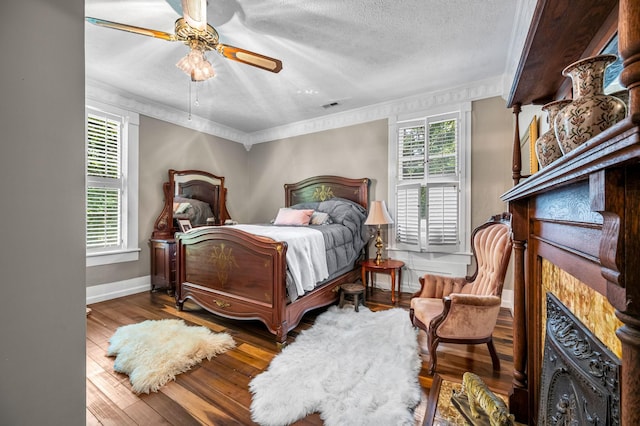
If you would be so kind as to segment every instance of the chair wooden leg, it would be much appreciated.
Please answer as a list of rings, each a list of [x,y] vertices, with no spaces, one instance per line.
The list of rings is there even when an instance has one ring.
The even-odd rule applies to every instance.
[[[498,356],[492,339],[490,339],[487,343],[488,348],[492,359],[493,367],[494,371],[499,371],[500,369],[500,361]]]
[[[428,371],[429,375],[434,375],[437,363],[437,347],[439,343],[439,339],[435,336],[431,336],[428,332],[428,342],[430,359],[429,363],[429,367]]]

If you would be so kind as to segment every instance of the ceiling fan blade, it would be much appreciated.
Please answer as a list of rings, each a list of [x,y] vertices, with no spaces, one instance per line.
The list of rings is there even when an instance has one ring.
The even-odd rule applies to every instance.
[[[272,72],[277,73],[282,69],[282,63],[280,60],[259,54],[229,45],[217,44],[216,50],[226,58],[250,65]]]
[[[85,17],[86,21],[99,26],[120,30],[143,35],[162,39],[170,41],[177,41],[176,37],[172,34],[164,32],[140,27],[123,24],[105,20],[91,17]]]
[[[204,31],[207,25],[207,0],[182,0],[183,16],[186,22],[192,27],[199,30]]]

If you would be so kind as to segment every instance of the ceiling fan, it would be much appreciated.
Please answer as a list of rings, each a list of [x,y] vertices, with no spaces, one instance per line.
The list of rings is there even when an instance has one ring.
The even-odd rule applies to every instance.
[[[280,60],[249,51],[244,49],[219,43],[219,36],[217,32],[212,26],[207,24],[207,18],[206,14],[207,0],[181,0],[183,16],[175,21],[175,34],[104,20],[92,17],[85,18],[88,22],[100,26],[134,33],[170,41],[181,41],[190,47],[190,52],[175,65],[189,75],[193,81],[202,81],[215,76],[213,68],[204,55],[204,51],[215,50],[226,58],[276,73],[282,69],[282,64]]]

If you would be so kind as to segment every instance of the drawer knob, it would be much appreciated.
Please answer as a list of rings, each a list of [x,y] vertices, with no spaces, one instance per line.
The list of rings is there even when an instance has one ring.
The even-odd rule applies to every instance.
[[[231,306],[230,304],[224,301],[214,300],[214,302],[217,306],[221,308],[225,308]]]

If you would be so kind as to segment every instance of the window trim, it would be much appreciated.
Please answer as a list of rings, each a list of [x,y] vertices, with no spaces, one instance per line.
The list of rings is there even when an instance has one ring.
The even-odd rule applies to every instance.
[[[438,250],[438,247],[428,247],[417,251],[410,247],[396,242],[396,226],[390,228],[388,242],[390,250],[394,250],[421,253],[470,254],[471,212],[471,112],[472,105],[470,101],[458,103],[443,105],[426,110],[407,114],[389,117],[388,172],[389,185],[388,190],[389,209],[392,217],[396,217],[397,208],[396,203],[396,190],[398,183],[398,136],[399,124],[410,121],[425,120],[430,117],[454,113],[459,114],[459,135],[460,201],[459,221],[460,225],[459,244],[455,251],[444,249]]]
[[[85,138],[84,145],[86,162],[86,151],[87,147],[86,136],[86,118],[89,110],[120,116],[123,120],[122,137],[123,144],[122,155],[122,169],[125,191],[122,201],[123,221],[123,247],[119,249],[99,251],[86,251],[86,267],[134,261],[138,261],[140,251],[138,238],[138,194],[139,180],[138,176],[139,152],[139,114],[96,101],[87,99],[85,109]],[[85,166],[85,200],[87,187],[86,164]]]

